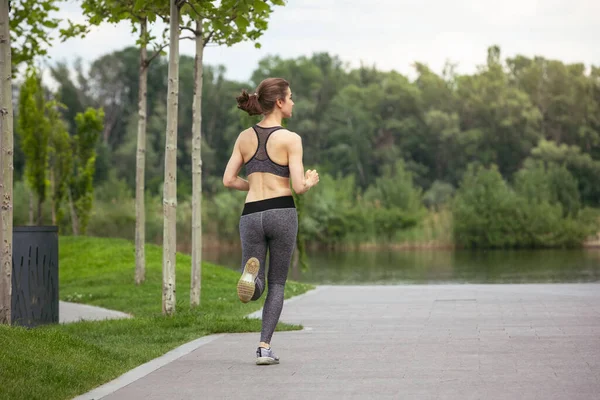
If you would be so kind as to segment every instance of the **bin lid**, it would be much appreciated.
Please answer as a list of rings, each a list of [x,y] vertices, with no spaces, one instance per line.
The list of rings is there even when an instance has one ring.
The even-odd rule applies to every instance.
[[[13,226],[13,232],[58,232],[58,226],[54,226],[49,225],[45,226]]]

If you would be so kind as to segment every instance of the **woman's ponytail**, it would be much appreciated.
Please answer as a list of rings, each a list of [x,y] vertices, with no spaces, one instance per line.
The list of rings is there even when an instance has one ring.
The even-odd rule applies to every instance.
[[[264,114],[260,104],[258,100],[258,96],[256,93],[250,94],[243,88],[241,95],[236,98],[238,105],[237,107],[247,112],[250,116]]]

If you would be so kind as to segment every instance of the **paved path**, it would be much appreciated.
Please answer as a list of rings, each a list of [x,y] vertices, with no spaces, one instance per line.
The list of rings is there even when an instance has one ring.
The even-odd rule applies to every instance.
[[[83,320],[102,320],[107,319],[130,318],[130,315],[122,312],[110,310],[104,308],[82,304],[60,301],[59,302],[59,322],[64,323],[77,322]]]
[[[570,399],[600,399],[600,284],[552,284],[548,285],[441,285],[321,287],[286,304],[282,320],[304,324],[305,331],[275,333],[273,347],[281,359],[281,365],[262,367],[254,365],[254,351],[259,338],[258,334],[227,334],[204,339],[207,343],[184,355],[172,355],[172,361],[161,367],[146,365],[146,371],[138,370],[139,375],[147,374],[124,387],[125,381],[113,381],[111,390],[124,386],[104,398],[113,400],[122,399],[334,399],[508,399]]]

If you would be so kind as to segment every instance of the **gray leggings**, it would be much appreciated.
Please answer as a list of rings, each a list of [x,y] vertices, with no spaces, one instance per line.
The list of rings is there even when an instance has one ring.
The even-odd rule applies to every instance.
[[[265,288],[265,273],[267,250],[269,254],[268,285],[268,292],[262,315],[262,321],[261,342],[269,343],[281,314],[284,298],[284,289],[292,256],[295,246],[298,227],[297,213],[295,208],[277,208],[261,211],[255,211],[241,216],[239,225],[242,248],[242,270],[250,257],[256,257],[260,262],[260,268],[258,276],[255,282],[255,292],[251,300],[259,300]]]

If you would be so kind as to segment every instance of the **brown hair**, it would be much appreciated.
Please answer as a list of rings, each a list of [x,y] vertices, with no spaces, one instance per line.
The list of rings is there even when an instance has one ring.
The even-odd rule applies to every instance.
[[[267,78],[261,82],[257,88],[255,93],[250,94],[244,89],[242,90],[242,94],[236,98],[238,104],[238,108],[248,112],[249,115],[258,115],[271,112],[274,108],[277,100],[281,99],[284,100],[286,96],[289,83],[285,80],[281,78]]]

